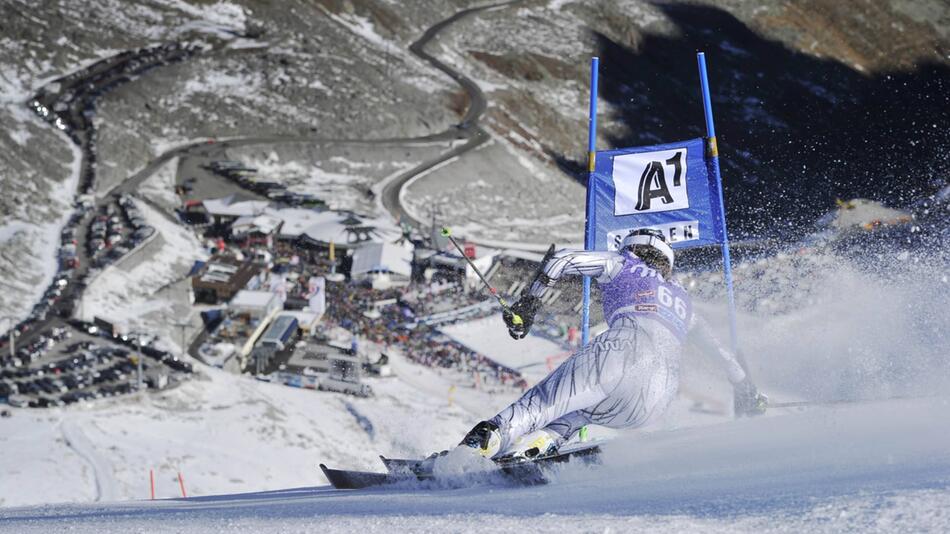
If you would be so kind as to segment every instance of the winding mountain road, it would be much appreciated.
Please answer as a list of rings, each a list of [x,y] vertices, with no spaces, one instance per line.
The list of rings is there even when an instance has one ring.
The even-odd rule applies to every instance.
[[[437,156],[421,163],[389,180],[382,189],[381,200],[383,207],[398,221],[408,222],[418,228],[423,226],[423,222],[416,219],[404,209],[400,201],[400,190],[413,178],[451,159],[462,155],[485,143],[489,138],[488,133],[478,124],[488,105],[483,92],[475,82],[426,51],[426,45],[445,29],[461,19],[483,11],[504,8],[518,3],[523,0],[514,0],[470,8],[460,11],[428,28],[421,37],[409,46],[410,52],[446,74],[462,87],[469,100],[468,106],[460,122],[448,130],[423,136],[398,138],[362,139],[327,138],[315,136],[283,135],[250,136],[221,140],[214,143],[216,149],[255,145],[304,143],[322,145],[373,146],[420,146],[435,143],[467,140],[463,144],[453,147]],[[171,149],[152,160],[146,167],[117,186],[116,190],[131,194],[166,162],[176,157],[194,155],[209,148],[208,141],[199,141]]]

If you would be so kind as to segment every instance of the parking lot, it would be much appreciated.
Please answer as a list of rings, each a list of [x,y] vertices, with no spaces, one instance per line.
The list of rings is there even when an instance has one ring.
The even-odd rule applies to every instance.
[[[154,234],[155,229],[147,225],[141,213],[129,195],[120,195],[112,202],[104,203],[98,208],[97,213],[90,221],[86,240],[87,252],[93,268],[102,268],[117,260],[129,252],[133,248]]]
[[[14,339],[18,348],[37,346],[50,341],[53,329],[62,326],[64,319],[72,316],[76,303],[89,280],[100,269],[117,260],[156,231],[144,222],[128,195],[115,195],[98,200],[92,195],[96,190],[96,132],[93,126],[96,99],[129,80],[131,75],[147,71],[155,66],[183,60],[200,51],[200,46],[192,44],[167,43],[125,52],[95,63],[54,81],[39,89],[28,105],[38,117],[66,133],[82,151],[79,191],[74,204],[75,210],[62,231],[57,270],[52,283],[36,303],[28,316],[17,324],[8,324],[0,335],[0,353],[7,357]],[[25,353],[18,351],[5,363],[0,359],[0,371],[31,364],[28,355],[36,350]],[[0,386],[0,399],[7,397]],[[10,322],[11,317],[0,317]]]
[[[53,282],[34,306],[27,318],[15,327],[16,332],[23,335],[23,344],[30,344],[36,339],[51,335],[49,329],[56,324],[58,318],[66,318],[72,315],[77,301],[90,278],[110,264],[120,259],[155,233],[155,229],[147,224],[129,195],[114,195],[96,207],[90,199],[80,199],[76,204],[76,210],[61,232],[61,242],[58,270]],[[0,336],[0,350],[8,348],[10,331]]]
[[[139,362],[141,358],[141,387],[161,389],[174,386],[192,372],[191,365],[165,352],[151,346],[151,339],[129,335],[111,336],[90,324],[77,322],[76,326],[58,326],[34,338],[28,345],[18,348],[15,356],[5,355],[0,358],[0,398],[6,398],[11,405],[42,408],[132,393],[139,390]],[[137,346],[140,341],[142,345],[141,353]]]
[[[178,191],[184,203],[195,202],[211,198],[219,198],[235,192],[259,200],[268,200],[290,207],[315,208],[325,208],[327,204],[313,195],[289,191],[282,184],[261,179],[256,170],[236,161],[227,161],[208,156],[183,158],[178,174]]]

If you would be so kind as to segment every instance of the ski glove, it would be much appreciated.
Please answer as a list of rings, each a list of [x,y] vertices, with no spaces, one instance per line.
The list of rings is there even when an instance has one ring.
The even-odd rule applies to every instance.
[[[510,309],[503,312],[503,318],[511,337],[516,340],[524,338],[529,332],[534,320],[534,317],[541,305],[540,298],[529,295],[523,295],[519,300],[512,305]]]
[[[736,417],[761,415],[765,413],[768,403],[768,398],[766,395],[759,393],[754,384],[747,377],[737,384],[734,384],[734,413]]]

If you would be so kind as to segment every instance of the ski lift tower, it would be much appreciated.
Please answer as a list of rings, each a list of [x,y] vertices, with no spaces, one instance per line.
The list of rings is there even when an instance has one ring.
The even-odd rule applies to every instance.
[[[187,352],[187,347],[185,343],[185,334],[186,328],[191,326],[188,322],[182,323],[175,322],[168,325],[179,329],[180,333],[181,353],[181,358],[183,362],[185,360],[185,356]]]

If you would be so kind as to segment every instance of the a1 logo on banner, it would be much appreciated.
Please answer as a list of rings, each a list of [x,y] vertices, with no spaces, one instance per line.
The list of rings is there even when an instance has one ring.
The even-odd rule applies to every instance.
[[[614,156],[612,176],[615,188],[614,215],[618,216],[669,211],[689,208],[689,200],[687,190],[687,148],[675,149]]]

